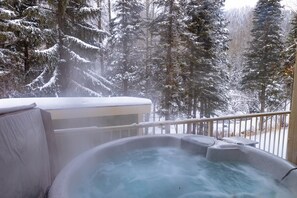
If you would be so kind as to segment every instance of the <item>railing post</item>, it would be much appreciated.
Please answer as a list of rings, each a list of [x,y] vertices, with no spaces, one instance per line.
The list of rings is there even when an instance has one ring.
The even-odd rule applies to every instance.
[[[192,132],[192,123],[187,123],[187,134],[191,134]]]
[[[294,79],[293,90],[292,99],[291,112],[289,126],[287,149],[287,159],[291,162],[297,164],[297,121],[296,123],[297,117],[297,77],[296,79],[297,73],[297,56],[295,57],[294,74]],[[296,51],[297,53],[297,49],[296,47]]]
[[[170,134],[171,132],[170,125],[169,124],[165,124],[165,132],[166,134]]]
[[[214,137],[213,136],[213,121],[209,121],[208,124],[208,136]]]

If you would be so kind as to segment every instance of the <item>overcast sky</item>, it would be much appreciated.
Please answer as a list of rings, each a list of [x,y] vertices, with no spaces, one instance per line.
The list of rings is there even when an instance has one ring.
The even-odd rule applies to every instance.
[[[225,4],[225,8],[228,9],[237,8],[245,6],[249,6],[254,7],[256,5],[257,1],[258,0],[226,0]],[[297,1],[295,0],[282,0],[282,5],[285,5],[287,8],[297,10],[293,8],[297,8]]]

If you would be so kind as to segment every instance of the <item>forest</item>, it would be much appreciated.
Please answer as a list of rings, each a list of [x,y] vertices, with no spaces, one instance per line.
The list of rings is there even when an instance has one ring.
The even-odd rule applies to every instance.
[[[149,98],[153,103],[154,111],[166,119],[208,117],[226,114],[264,112],[284,110],[291,99],[291,95],[296,48],[297,30],[297,14],[282,7],[279,0],[259,0],[255,8],[245,7],[241,9],[224,10],[224,0],[57,0],[0,0],[0,98],[15,97],[76,97],[80,96],[97,97],[128,96]]]

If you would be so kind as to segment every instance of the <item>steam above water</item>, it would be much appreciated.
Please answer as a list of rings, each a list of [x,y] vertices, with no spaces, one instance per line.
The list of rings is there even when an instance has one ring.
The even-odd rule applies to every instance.
[[[279,184],[270,177],[247,165],[232,163],[213,163],[200,156],[194,156],[182,150],[174,148],[153,148],[132,152],[113,160],[100,165],[97,171],[92,175],[88,181],[84,181],[74,192],[75,197],[89,198],[90,197],[127,197],[131,198],[154,197],[178,197],[182,198],[199,197],[274,197],[295,197],[284,187]]]

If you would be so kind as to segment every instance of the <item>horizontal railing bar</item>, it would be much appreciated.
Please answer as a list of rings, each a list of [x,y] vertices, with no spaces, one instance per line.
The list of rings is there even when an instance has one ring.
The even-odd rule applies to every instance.
[[[119,129],[134,128],[136,129],[137,128],[152,127],[169,125],[184,124],[188,124],[198,122],[207,122],[225,120],[229,120],[233,119],[233,120],[245,118],[262,117],[267,116],[280,115],[289,114],[292,112],[288,111],[284,111],[280,112],[260,113],[252,114],[248,114],[237,116],[228,116],[213,118],[202,118],[188,119],[177,121],[166,121],[146,122],[142,122],[138,124],[134,123],[130,125],[109,126],[107,127],[99,127],[99,129],[104,130]]]
[[[116,129],[114,130],[119,129],[136,129],[141,128],[148,127],[150,126],[144,126],[139,124],[133,123],[134,124],[126,125],[111,126],[103,127],[98,127],[99,130],[111,130]]]
[[[137,125],[145,126],[148,125],[154,126],[152,125],[168,125],[177,124],[181,124],[185,123],[185,124],[189,123],[198,122],[205,122],[216,121],[232,119],[236,119],[254,117],[266,116],[277,115],[290,114],[290,111],[284,111],[282,112],[276,112],[264,113],[248,114],[237,116],[228,116],[213,118],[202,118],[188,119],[177,121],[166,121],[148,122],[142,122]]]

